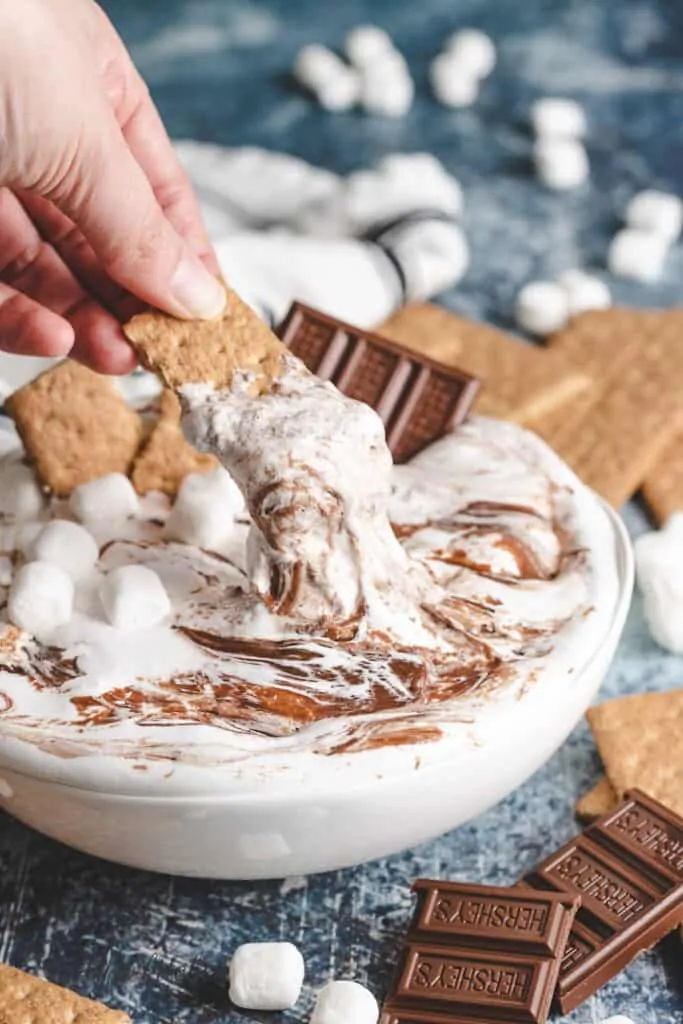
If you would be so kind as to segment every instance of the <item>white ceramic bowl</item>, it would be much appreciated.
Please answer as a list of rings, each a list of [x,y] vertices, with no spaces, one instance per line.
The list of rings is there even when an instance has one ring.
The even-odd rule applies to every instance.
[[[318,775],[309,764],[305,783],[273,774],[260,785],[223,795],[214,787],[211,795],[201,795],[192,787],[184,794],[166,795],[158,788],[142,796],[118,790],[113,776],[106,786],[93,776],[89,789],[69,778],[67,760],[60,778],[33,763],[29,771],[22,755],[6,741],[0,751],[0,803],[9,813],[42,832],[86,852],[127,865],[181,875],[234,879],[280,877],[336,869],[387,855],[446,832],[488,809],[525,781],[557,750],[582,716],[602,682],[617,647],[629,606],[633,580],[633,560],[630,541],[619,516],[606,508],[619,581],[618,595],[596,648],[578,653],[573,672],[546,676],[522,693],[496,695],[473,719],[459,724],[437,742],[382,751],[382,757],[368,760],[364,754],[350,755],[334,775]]]

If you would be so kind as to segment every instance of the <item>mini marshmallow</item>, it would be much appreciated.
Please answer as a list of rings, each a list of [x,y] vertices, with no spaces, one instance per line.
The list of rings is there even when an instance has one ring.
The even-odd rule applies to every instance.
[[[19,519],[25,519],[34,518],[40,514],[44,505],[44,497],[33,470],[21,462],[12,460],[0,463],[0,514]]]
[[[558,98],[544,98],[535,102],[531,109],[531,123],[537,136],[543,138],[580,139],[585,136],[587,127],[585,114],[583,109],[576,101]]]
[[[114,520],[122,519],[139,514],[140,504],[138,496],[128,478],[123,473],[110,473],[78,486],[72,493],[70,500],[70,507],[75,516],[82,522],[94,521],[103,519]]]
[[[99,597],[107,619],[115,628],[126,630],[151,628],[161,622],[171,612],[171,604],[165,588],[159,576],[151,569],[142,565],[125,565],[109,572],[102,582],[99,589]]]
[[[243,496],[227,471],[221,466],[208,473],[189,474],[183,482],[166,524],[166,537],[202,548],[214,550],[221,547],[229,538],[233,530],[235,520],[244,510]]]
[[[334,52],[319,44],[311,44],[304,47],[297,56],[293,70],[294,76],[300,84],[314,92],[327,81],[335,77],[341,69],[348,70],[346,66]]]
[[[478,97],[479,89],[479,81],[468,72],[448,51],[436,57],[431,64],[429,73],[431,85],[435,98],[443,105],[457,109],[464,108],[472,105]]]
[[[573,189],[582,185],[588,180],[590,169],[587,154],[581,143],[577,140],[554,138],[540,138],[534,146],[534,161],[539,179],[550,189],[561,191]]]
[[[635,228],[627,228],[618,232],[611,241],[608,251],[607,261],[608,269],[616,276],[647,282],[652,282],[661,275],[667,254],[667,242],[658,235]]]
[[[636,194],[629,202],[626,212],[626,222],[630,227],[650,232],[670,242],[674,242],[680,234],[683,223],[683,203],[679,197],[656,190],[645,190]]]
[[[303,958],[296,946],[287,942],[266,943],[248,943],[240,946],[235,952],[229,966],[229,996],[233,1004],[241,1008],[259,1010],[290,1010],[299,998],[303,984],[305,971]]]
[[[390,36],[381,28],[371,25],[361,25],[351,30],[347,35],[345,45],[345,52],[350,62],[359,68],[365,68],[394,50],[394,45]]]
[[[71,521],[55,519],[44,526],[31,546],[32,556],[35,560],[46,562],[59,566],[75,580],[81,578],[94,566],[99,554],[98,547],[92,535],[82,526]]]
[[[450,37],[446,48],[447,52],[456,59],[464,71],[474,78],[480,80],[487,77],[492,71],[496,62],[496,48],[490,37],[480,30],[470,28],[461,30]]]
[[[558,277],[558,282],[565,291],[568,301],[570,317],[591,310],[601,310],[608,309],[611,305],[611,296],[608,286],[598,277],[577,269],[573,269],[565,272]]]
[[[295,62],[294,74],[299,83],[311,91],[325,109],[336,111],[348,110],[358,102],[360,91],[360,80],[357,72],[349,67],[332,51],[323,46],[313,44],[302,48]]]
[[[546,336],[561,329],[567,324],[569,317],[569,302],[566,292],[558,283],[539,281],[529,283],[521,289],[516,300],[515,315],[519,327],[530,333],[541,336]]]
[[[411,108],[414,98],[414,83],[400,54],[395,54],[396,60],[389,61],[386,57],[379,65],[367,69],[363,75],[360,90],[361,102],[367,113],[396,118],[405,116]]]
[[[652,638],[664,648],[676,654],[683,653],[683,512],[671,516],[661,530],[648,532],[635,540],[634,549],[638,582],[644,598],[644,613]]]
[[[377,1024],[379,1013],[378,1003],[370,991],[356,982],[343,980],[330,982],[318,993],[310,1024],[361,1024]]]
[[[316,91],[316,96],[321,106],[325,109],[336,112],[340,112],[349,110],[356,105],[360,98],[361,86],[360,80],[356,73],[346,69],[343,74],[339,73],[321,84]]]
[[[70,620],[73,608],[74,594],[73,582],[69,574],[59,566],[47,562],[35,561],[22,566],[15,575],[9,592],[7,610],[9,620],[15,625],[31,634],[41,636]]]
[[[9,556],[4,555],[0,555],[0,586],[5,587],[11,584],[13,572],[12,562]]]

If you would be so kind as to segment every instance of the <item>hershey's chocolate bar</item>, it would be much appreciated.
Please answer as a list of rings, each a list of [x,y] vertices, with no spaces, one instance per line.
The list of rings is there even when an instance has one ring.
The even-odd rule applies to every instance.
[[[579,901],[567,893],[537,893],[520,887],[509,889],[419,879],[413,886],[418,895],[418,906],[404,947],[398,980],[384,1007],[380,1024],[443,1024],[505,1021],[523,1024],[543,1024],[547,1017],[558,977],[561,959]]]
[[[562,962],[557,990],[557,1003],[564,1014],[574,1009],[622,970],[640,953],[652,947],[683,920],[683,819],[636,789],[629,793],[619,808],[596,822],[548,858],[524,879],[524,884],[539,890],[567,891],[580,897],[581,905],[572,928]]]
[[[344,323],[300,303],[294,303],[278,332],[285,345],[316,375],[335,384],[344,394],[372,406],[385,424],[388,444],[396,462],[404,462],[462,422],[467,415],[479,389],[479,381],[470,375],[447,367],[387,339]]]

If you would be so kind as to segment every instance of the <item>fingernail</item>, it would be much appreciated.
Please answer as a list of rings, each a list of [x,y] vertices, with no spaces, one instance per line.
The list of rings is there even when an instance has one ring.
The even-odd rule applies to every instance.
[[[171,281],[171,292],[174,299],[185,315],[192,318],[207,319],[218,316],[225,308],[226,296],[224,287],[206,268],[197,258],[187,257],[180,262]]]

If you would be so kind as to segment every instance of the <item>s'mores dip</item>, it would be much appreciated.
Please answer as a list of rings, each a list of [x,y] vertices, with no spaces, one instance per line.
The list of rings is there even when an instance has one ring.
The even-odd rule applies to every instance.
[[[193,325],[150,312],[132,320],[126,331],[142,363],[162,379],[164,395],[140,410],[125,401],[114,383],[72,363],[61,364],[11,396],[7,406],[19,433],[0,461],[0,748],[0,757],[27,771],[119,793],[241,792],[343,778],[347,781],[432,757],[466,723],[468,742],[479,744],[478,722],[503,702],[521,702],[538,687],[571,688],[610,626],[619,587],[610,525],[601,503],[539,438],[516,423],[465,414],[475,389],[462,376],[455,403],[446,370],[370,335],[345,352],[338,388],[314,375],[230,292],[224,319]],[[61,392],[68,376],[69,404]]]

